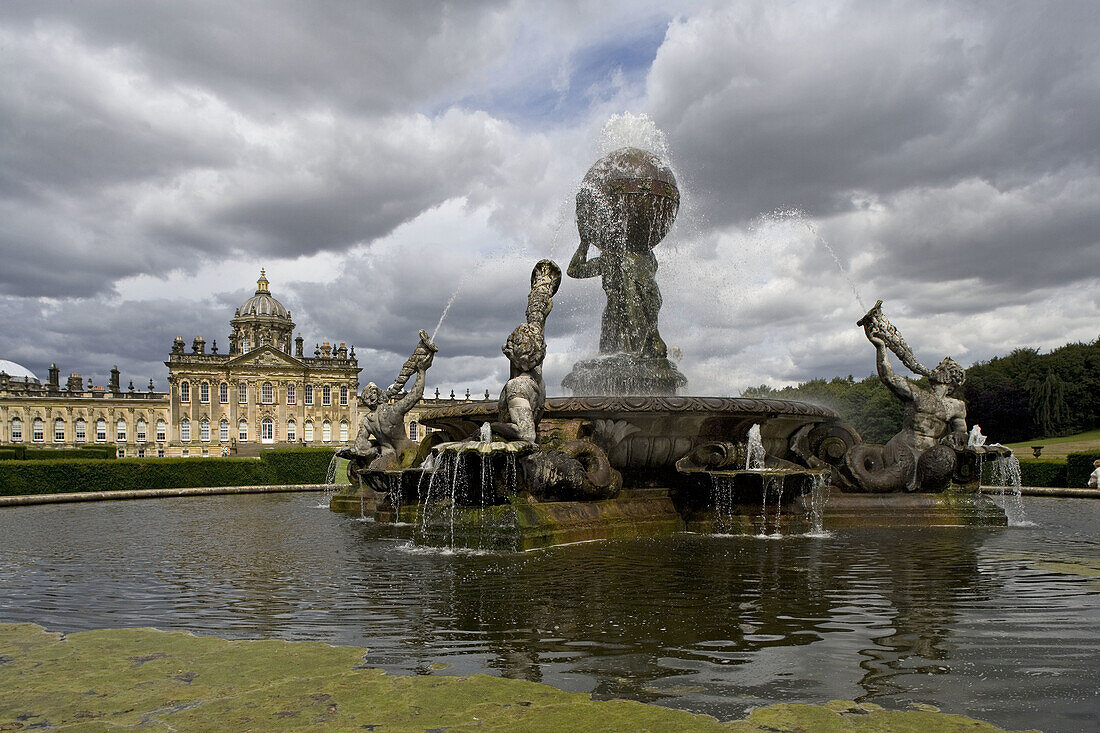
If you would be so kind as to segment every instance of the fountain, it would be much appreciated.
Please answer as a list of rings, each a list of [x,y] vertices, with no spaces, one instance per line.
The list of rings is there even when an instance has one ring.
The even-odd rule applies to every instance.
[[[679,207],[679,192],[670,167],[652,152],[623,147],[604,156],[585,175],[576,202],[580,243],[566,271],[573,278],[601,277],[606,296],[598,357],[578,361],[562,383],[572,397],[547,397],[541,369],[546,352],[544,329],[563,275],[554,261],[542,260],[533,268],[525,319],[501,347],[510,364],[510,377],[495,408],[484,403],[463,403],[426,409],[420,422],[436,429],[415,446],[400,431],[400,414],[417,400],[436,349],[425,333],[401,376],[420,375],[412,392],[400,394],[401,377],[386,395],[369,385],[365,399],[371,409],[349,458],[350,496],[333,501],[332,509],[359,512],[366,494],[378,520],[418,526],[418,541],[439,544],[520,549],[598,538],[659,535],[683,530],[772,536],[791,532],[819,534],[833,527],[873,525],[1006,524],[1004,511],[978,491],[982,459],[1005,457],[1007,449],[967,441],[964,403],[953,394],[961,384],[962,368],[947,358],[934,371],[922,366],[881,310],[881,301],[858,322],[877,351],[880,377],[907,406],[904,430],[884,446],[863,445],[858,433],[827,408],[785,400],[678,396],[688,381],[669,360],[657,327],[661,296],[654,279],[658,264],[653,251],[670,230]],[[886,351],[933,383],[929,390],[893,373]]]

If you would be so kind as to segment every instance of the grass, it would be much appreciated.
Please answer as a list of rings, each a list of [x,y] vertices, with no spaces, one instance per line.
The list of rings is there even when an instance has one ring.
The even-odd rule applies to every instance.
[[[1037,438],[1023,442],[1007,444],[1007,447],[1013,450],[1019,457],[1032,457],[1032,446],[1043,445],[1042,458],[1064,458],[1071,453],[1094,451],[1100,451],[1100,429],[1080,433],[1075,435],[1047,438]]]

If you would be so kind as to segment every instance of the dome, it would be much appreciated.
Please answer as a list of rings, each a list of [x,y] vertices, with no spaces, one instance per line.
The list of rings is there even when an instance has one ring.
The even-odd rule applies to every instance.
[[[290,316],[286,308],[270,294],[268,287],[269,282],[265,276],[265,272],[262,268],[260,277],[257,282],[257,289],[255,295],[246,300],[239,309],[239,316],[244,317],[255,315],[262,316],[272,316],[289,320]]]
[[[27,377],[31,383],[41,384],[40,380],[31,371],[19,364],[8,360],[0,359],[0,371],[5,373],[15,380],[22,381]]]

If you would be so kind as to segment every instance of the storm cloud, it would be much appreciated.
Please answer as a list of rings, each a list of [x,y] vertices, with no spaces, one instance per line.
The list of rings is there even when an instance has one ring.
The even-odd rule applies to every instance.
[[[365,381],[387,382],[415,344],[417,328],[432,330],[454,296],[437,338],[441,351],[430,376],[443,392],[497,390],[507,375],[499,344],[522,317],[529,267],[542,256],[566,265],[577,242],[572,198],[585,169],[607,148],[632,141],[666,145],[684,194],[679,220],[657,252],[664,303],[660,328],[696,393],[735,394],[749,385],[872,372],[872,352],[854,323],[877,298],[923,359],[934,363],[947,353],[967,364],[1022,346],[1047,348],[1100,335],[1100,10],[1095,3],[852,2],[539,3],[505,1],[472,3],[4,3],[0,22],[0,354],[42,375],[51,361],[102,382],[113,363],[140,388],[152,378],[163,386],[163,362],[174,336],[225,337],[234,307],[250,295],[261,265],[309,345],[325,340],[355,343]],[[602,295],[598,282],[565,279],[549,320],[547,378],[553,392],[573,361],[595,351]],[[626,125],[604,134],[605,122],[626,111]]]

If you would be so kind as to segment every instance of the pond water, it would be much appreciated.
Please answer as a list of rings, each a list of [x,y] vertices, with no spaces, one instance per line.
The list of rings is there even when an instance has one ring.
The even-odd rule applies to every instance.
[[[1094,729],[1098,716],[1096,680],[1100,678],[1100,578],[1087,576],[1100,565],[1100,501],[1030,499],[1026,507],[1035,527],[850,530],[822,538],[795,537],[777,540],[685,534],[659,540],[594,542],[519,554],[444,554],[410,548],[392,527],[372,525],[316,507],[320,494],[271,494],[19,507],[0,510],[0,621],[32,621],[61,632],[106,627],[149,626],[236,638],[273,637],[365,646],[365,663],[397,673],[444,674],[483,672],[533,680],[603,698],[625,697],[732,719],[763,703],[852,699],[898,708],[920,702],[1013,728],[1071,731]]]

